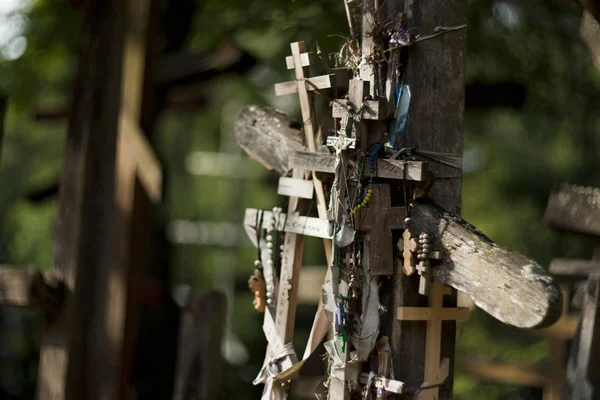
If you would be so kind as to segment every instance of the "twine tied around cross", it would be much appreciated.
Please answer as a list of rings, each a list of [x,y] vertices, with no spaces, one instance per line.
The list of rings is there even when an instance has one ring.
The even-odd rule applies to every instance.
[[[271,399],[273,394],[275,399],[281,399],[285,398],[285,390],[284,386],[275,384],[275,377],[281,372],[278,363],[288,356],[295,359],[297,358],[295,351],[291,342],[289,342],[282,346],[280,350],[274,355],[267,359],[264,363],[259,373],[253,382],[253,385],[265,384],[265,389],[263,393],[263,400]]]

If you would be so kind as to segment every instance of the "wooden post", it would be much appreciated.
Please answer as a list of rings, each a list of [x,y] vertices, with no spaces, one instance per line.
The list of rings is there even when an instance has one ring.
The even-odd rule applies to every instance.
[[[0,164],[1,166],[2,155],[3,141],[5,133],[5,120],[7,108],[7,100],[4,96],[0,96]]]
[[[178,344],[178,351],[173,400],[187,400],[202,399],[211,400],[219,398],[220,386],[222,371],[221,343],[225,328],[227,309],[227,299],[222,293],[212,292],[200,295],[193,294],[189,303],[183,311],[181,319]]]
[[[119,399],[124,335],[131,218],[137,166],[135,145],[125,139],[132,134],[125,132],[139,121],[141,89],[145,56],[145,42],[148,2],[144,0],[119,1],[89,0],[86,4],[86,16],[82,35],[79,71],[75,86],[62,179],[56,257],[55,262],[57,271],[62,274],[68,291],[64,311],[59,322],[46,332],[41,351],[37,398],[41,400]],[[139,136],[136,129],[133,136]]]

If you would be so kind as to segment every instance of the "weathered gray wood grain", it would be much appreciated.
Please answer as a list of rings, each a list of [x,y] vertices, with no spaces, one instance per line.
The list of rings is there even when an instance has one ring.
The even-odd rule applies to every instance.
[[[221,354],[221,343],[225,330],[227,307],[227,299],[222,293],[212,292],[204,294],[193,294],[189,303],[182,312],[178,345],[178,351],[173,400],[215,399],[219,398],[220,383],[222,376],[223,360]]]
[[[563,184],[553,190],[549,199],[544,218],[544,222],[551,227],[577,233],[581,233],[596,236],[600,236],[600,188],[595,188],[579,186],[567,184]]]
[[[291,172],[289,165],[289,155],[296,151],[307,151],[305,144],[304,134],[299,124],[289,117],[271,108],[258,106],[250,106],[242,109],[236,118],[235,125],[235,134],[237,142],[248,154],[251,158],[260,163],[266,168],[284,176]]]
[[[414,205],[411,216],[417,231],[426,231],[431,235],[433,250],[441,250],[444,258],[439,265],[433,267],[434,278],[470,295],[479,307],[502,322],[521,328],[541,328],[553,323],[561,316],[562,296],[559,288],[548,273],[534,261],[514,251],[498,246],[473,226],[432,202],[421,202]]]

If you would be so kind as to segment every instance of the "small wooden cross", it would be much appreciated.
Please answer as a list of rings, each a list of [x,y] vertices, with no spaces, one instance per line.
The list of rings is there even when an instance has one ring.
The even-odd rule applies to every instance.
[[[370,249],[369,256],[371,272],[375,275],[389,275],[393,274],[393,266],[394,248],[391,236],[391,230],[404,228],[404,220],[406,212],[405,207],[391,207],[391,194],[389,184],[375,184],[371,186],[373,190],[371,199],[366,208],[358,210],[355,218],[357,230],[367,232],[370,237]]]
[[[442,321],[453,320],[464,320],[468,319],[469,313],[469,308],[444,308],[443,304],[444,286],[439,282],[433,281],[431,287],[428,302],[429,307],[399,307],[397,310],[397,319],[403,321],[427,321],[426,332],[425,365],[424,381],[423,386],[429,386],[442,383],[448,375],[449,371],[449,361],[447,358],[441,359],[441,349]],[[419,392],[419,400],[433,400],[437,398],[439,389],[433,388]]]

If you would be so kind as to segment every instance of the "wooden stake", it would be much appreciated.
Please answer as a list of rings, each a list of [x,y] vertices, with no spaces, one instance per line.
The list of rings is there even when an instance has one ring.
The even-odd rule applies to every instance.
[[[3,143],[5,132],[5,121],[7,106],[7,100],[4,96],[0,96],[0,164],[1,166],[2,155]]]

